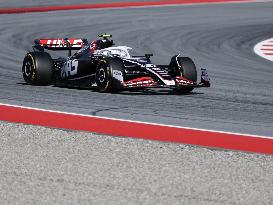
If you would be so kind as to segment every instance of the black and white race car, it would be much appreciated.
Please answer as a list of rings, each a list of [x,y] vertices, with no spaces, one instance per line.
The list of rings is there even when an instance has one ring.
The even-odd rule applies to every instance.
[[[156,65],[151,62],[151,58],[152,54],[146,54],[142,56],[131,56],[131,47],[123,46],[114,46],[113,40],[110,40],[111,35],[107,34],[101,34],[98,39],[90,43],[85,39],[41,39],[35,40],[35,44],[32,52],[27,53],[24,59],[22,68],[23,78],[28,84],[37,85],[48,85],[52,84],[59,85],[83,87],[95,87],[101,92],[118,92],[124,90],[139,90],[153,88],[168,88],[173,89],[179,92],[187,93],[198,87],[210,87],[210,82],[206,69],[201,69],[201,81],[197,84],[197,73],[195,63],[189,58],[176,55],[171,58],[169,65]],[[68,50],[69,54],[67,58],[61,58],[53,59],[49,53],[44,50]],[[73,55],[71,50],[77,50]]]

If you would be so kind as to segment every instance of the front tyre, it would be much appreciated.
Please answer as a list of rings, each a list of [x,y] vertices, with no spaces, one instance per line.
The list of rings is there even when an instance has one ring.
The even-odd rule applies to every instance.
[[[25,57],[23,62],[22,71],[23,77],[26,83],[33,85],[48,85],[50,84],[52,80],[53,70],[53,61],[49,54],[45,52],[29,52]]]
[[[96,70],[96,81],[97,87],[100,92],[119,92],[123,87],[124,73],[124,66],[122,62],[119,58],[108,58],[106,59],[102,59],[98,64]]]
[[[197,72],[196,67],[192,59],[188,57],[185,57],[173,56],[171,60],[170,66],[172,67],[173,71],[172,73],[176,76],[181,76],[195,83],[197,82]],[[191,87],[184,87],[177,90],[175,91],[178,91],[182,93],[188,93],[190,92],[195,88]]]

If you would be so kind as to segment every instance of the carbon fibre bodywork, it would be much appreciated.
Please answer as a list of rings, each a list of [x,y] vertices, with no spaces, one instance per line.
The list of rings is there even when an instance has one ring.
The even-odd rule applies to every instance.
[[[112,46],[114,45],[113,41],[108,39],[111,35],[104,34],[99,36],[101,38],[89,43],[84,39],[43,39],[35,40],[34,52],[47,53],[43,50],[68,50],[69,53],[67,58],[60,58],[52,59],[53,65],[53,74],[51,83],[59,85],[82,87],[95,87],[106,80],[110,81],[114,81],[119,84],[118,90],[152,88],[169,88],[179,90],[190,91],[194,88],[199,87],[210,87],[210,80],[206,70],[202,68],[201,81],[197,83],[197,74],[195,66],[192,60],[188,58],[184,58],[179,55],[175,55],[171,60],[169,65],[156,65],[151,62],[151,58],[152,54],[146,54],[142,56],[134,56],[130,53],[132,48],[125,46]],[[109,62],[118,61],[123,63],[118,66],[114,66]],[[100,62],[104,61],[106,69],[100,69]],[[72,50],[77,50],[73,55]],[[23,66],[23,74],[24,72],[24,64]]]

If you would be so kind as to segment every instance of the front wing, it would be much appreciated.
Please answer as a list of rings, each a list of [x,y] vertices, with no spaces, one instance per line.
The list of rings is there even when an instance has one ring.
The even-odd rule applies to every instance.
[[[194,88],[206,87],[210,87],[210,79],[207,73],[206,69],[201,69],[202,73],[201,74],[201,81],[198,83],[192,81],[181,76],[177,76],[171,80],[175,83],[172,83],[172,85],[163,84],[160,82],[156,81],[151,77],[141,77],[127,81],[123,82],[123,85],[124,89],[146,88],[167,88],[176,89],[189,87]]]

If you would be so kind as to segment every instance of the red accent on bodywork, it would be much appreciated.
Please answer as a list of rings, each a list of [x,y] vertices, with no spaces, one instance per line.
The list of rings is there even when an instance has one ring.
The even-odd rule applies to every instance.
[[[182,85],[193,85],[194,83],[194,82],[184,77],[180,76],[176,76],[175,80],[177,84]]]
[[[126,87],[143,87],[147,86],[147,87],[151,86],[155,86],[156,84],[154,80],[150,77],[139,77],[141,78],[137,78],[129,81],[127,81],[122,84]]]
[[[90,44],[89,53],[94,53],[95,49],[96,51],[98,46],[97,45],[97,41],[96,40],[94,41]]]
[[[50,48],[63,48],[68,47],[68,43],[62,38],[54,38],[50,39],[40,39],[39,42],[41,46],[46,46]],[[70,38],[67,40],[70,44],[70,47],[76,48],[80,48],[84,46],[82,39]]]

